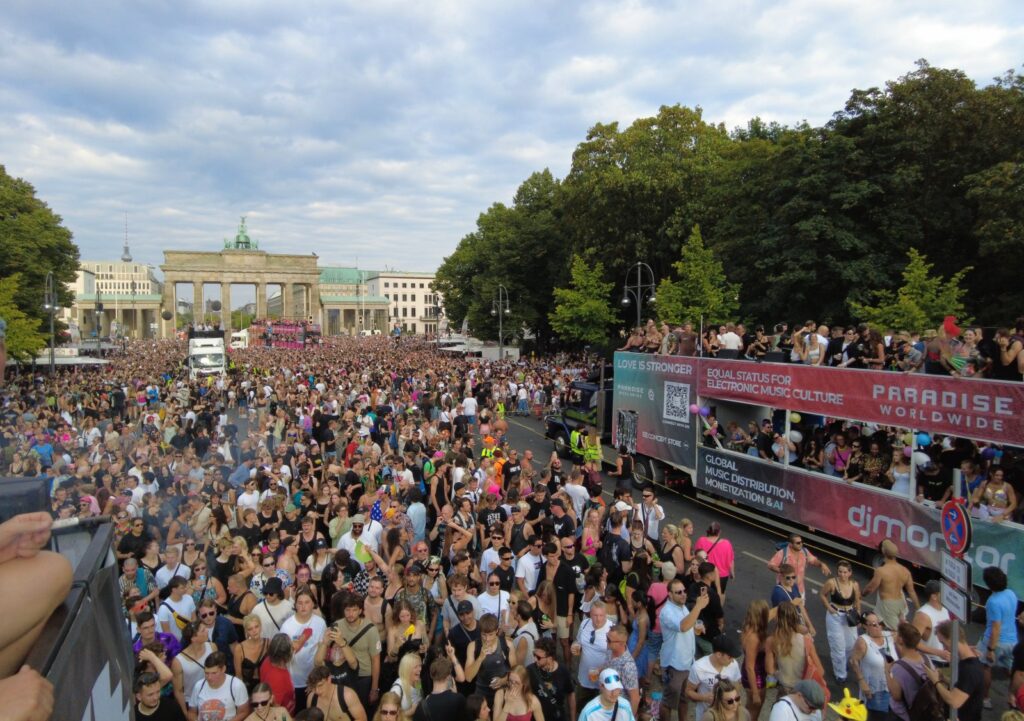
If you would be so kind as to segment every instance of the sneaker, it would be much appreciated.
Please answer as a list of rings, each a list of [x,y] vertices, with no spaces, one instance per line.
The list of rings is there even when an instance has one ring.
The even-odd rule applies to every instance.
[[[985,698],[983,702],[983,707],[986,709],[991,709],[994,707],[990,698]]]

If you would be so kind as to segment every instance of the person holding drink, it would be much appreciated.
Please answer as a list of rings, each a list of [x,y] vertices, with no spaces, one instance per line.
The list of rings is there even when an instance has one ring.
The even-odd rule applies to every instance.
[[[580,624],[575,641],[571,646],[571,654],[580,658],[577,679],[580,686],[580,704],[584,705],[598,693],[598,675],[604,666],[608,648],[607,636],[611,626],[608,622],[606,609],[603,601],[596,601],[591,605],[589,617]]]

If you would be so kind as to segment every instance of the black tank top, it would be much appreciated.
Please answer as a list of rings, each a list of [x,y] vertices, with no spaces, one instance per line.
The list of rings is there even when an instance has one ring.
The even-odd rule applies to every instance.
[[[851,595],[848,597],[843,596],[837,583],[834,589],[830,595],[830,599],[833,605],[837,606],[848,607],[853,605],[854,601],[854,594],[851,590]]]

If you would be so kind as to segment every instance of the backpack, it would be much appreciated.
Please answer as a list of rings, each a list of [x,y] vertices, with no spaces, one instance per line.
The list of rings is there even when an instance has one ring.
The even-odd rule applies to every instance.
[[[924,675],[919,676],[915,670],[906,662],[901,660],[896,662],[909,674],[918,681],[919,685],[913,701],[908,710],[910,721],[934,721],[947,718],[949,713],[948,706],[940,697],[934,684]]]

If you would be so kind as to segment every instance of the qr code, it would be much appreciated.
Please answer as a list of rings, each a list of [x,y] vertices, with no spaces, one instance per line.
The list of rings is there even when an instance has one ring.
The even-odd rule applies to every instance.
[[[688,384],[666,381],[664,385],[663,408],[663,418],[688,423],[690,419],[690,385]]]

